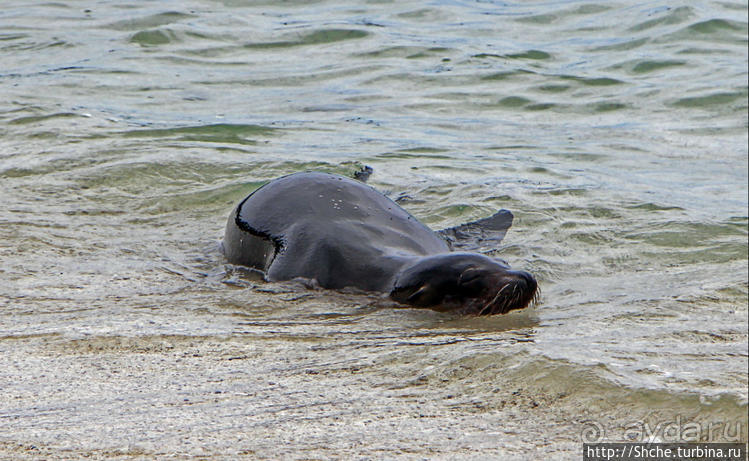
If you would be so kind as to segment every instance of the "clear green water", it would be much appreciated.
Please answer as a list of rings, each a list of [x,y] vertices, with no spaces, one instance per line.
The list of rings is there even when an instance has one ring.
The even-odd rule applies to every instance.
[[[0,14],[0,380],[0,448],[6,456],[79,456],[250,455],[256,457],[541,457],[578,459],[583,430],[595,421],[609,440],[624,440],[623,427],[634,421],[738,424],[747,441],[747,5],[743,2],[366,2],[102,2],[60,3],[4,2]],[[466,319],[429,311],[393,308],[374,297],[259,283],[226,266],[217,248],[229,210],[247,193],[276,176],[310,168],[349,174],[364,164],[375,168],[369,183],[394,198],[407,194],[403,206],[433,228],[449,227],[508,207],[517,217],[497,255],[538,276],[544,297],[536,308],[502,317]],[[721,431],[700,440],[732,440]]]

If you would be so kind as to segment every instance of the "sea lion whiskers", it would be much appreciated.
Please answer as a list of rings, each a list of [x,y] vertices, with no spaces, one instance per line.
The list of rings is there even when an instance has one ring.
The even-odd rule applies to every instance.
[[[500,289],[494,297],[482,307],[482,309],[475,315],[479,316],[484,315],[486,310],[496,302],[499,297],[502,293],[510,284],[508,283]],[[493,309],[489,311],[490,314],[495,313]]]
[[[541,291],[540,287],[537,287],[533,297],[531,299],[528,304],[528,306],[533,306],[537,305],[540,301],[541,295]]]
[[[523,309],[538,302],[540,294],[537,286],[534,287],[533,295],[529,299],[521,287],[519,283],[511,281],[507,283],[487,302],[474,314],[477,316],[488,315],[503,314],[515,309]],[[511,287],[509,294],[504,292]]]

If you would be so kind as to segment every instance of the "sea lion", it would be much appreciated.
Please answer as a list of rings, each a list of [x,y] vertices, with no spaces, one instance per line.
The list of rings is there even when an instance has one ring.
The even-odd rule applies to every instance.
[[[481,254],[463,251],[478,248],[478,243],[496,245],[512,224],[512,214],[505,209],[488,218],[437,232],[432,231],[394,202],[363,182],[336,175],[317,172],[303,172],[280,177],[255,190],[238,204],[229,216],[222,247],[228,262],[250,267],[262,272],[267,281],[280,281],[301,278],[312,280],[321,287],[335,289],[354,287],[362,290],[386,293],[397,302],[414,306],[479,315],[496,314],[524,308],[535,298],[537,287],[535,278],[527,272],[511,270],[506,263]]]

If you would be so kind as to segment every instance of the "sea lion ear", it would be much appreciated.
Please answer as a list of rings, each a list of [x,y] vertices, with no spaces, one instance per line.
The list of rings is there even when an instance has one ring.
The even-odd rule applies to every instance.
[[[446,240],[453,251],[462,251],[487,252],[496,249],[499,244],[511,226],[513,219],[513,215],[509,210],[501,209],[492,216],[468,223],[442,230],[437,232],[440,236]]]

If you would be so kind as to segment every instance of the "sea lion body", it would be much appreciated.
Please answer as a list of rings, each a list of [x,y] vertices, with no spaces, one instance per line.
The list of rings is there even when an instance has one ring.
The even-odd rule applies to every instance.
[[[486,270],[482,278],[497,283],[516,276],[528,283],[532,280],[531,294],[524,305],[512,308],[525,307],[535,293],[535,282],[529,274],[511,271],[506,265],[480,254],[451,252],[450,238],[460,234],[460,228],[452,229],[441,235],[431,230],[391,200],[362,182],[336,175],[314,172],[304,172],[281,177],[259,188],[239,203],[230,216],[226,227],[223,249],[229,262],[250,267],[263,272],[268,281],[290,280],[298,277],[313,280],[323,288],[338,289],[348,287],[387,293],[396,301],[419,306],[439,308],[464,307],[469,304],[477,304],[472,310],[483,308],[496,293],[474,293],[460,284],[461,274],[466,270],[471,271],[476,286],[477,266]]]

